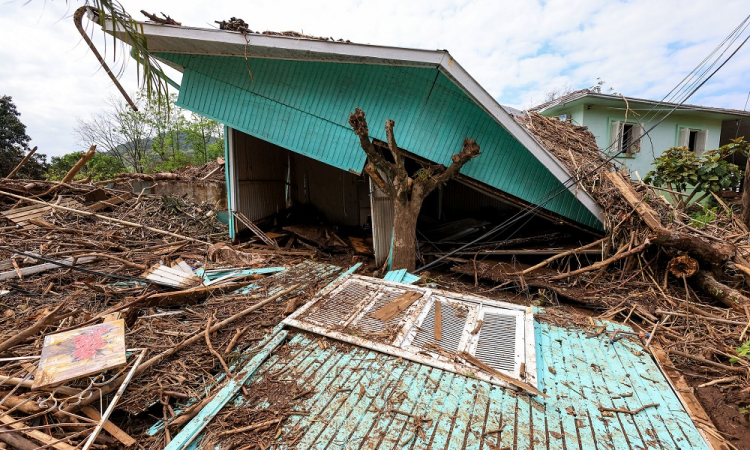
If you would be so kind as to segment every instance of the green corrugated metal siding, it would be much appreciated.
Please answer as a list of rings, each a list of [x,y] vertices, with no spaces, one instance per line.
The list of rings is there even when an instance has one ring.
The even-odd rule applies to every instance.
[[[178,105],[285,148],[345,170],[360,172],[366,158],[348,124],[348,115],[358,106],[367,113],[371,136],[385,141],[384,122],[389,117],[396,122],[396,136],[400,146],[426,159],[449,165],[451,155],[458,152],[465,137],[475,138],[482,148],[483,155],[467,164],[461,173],[534,204],[542,203],[550,191],[561,189],[561,183],[518,141],[437,69],[261,59],[197,55],[158,54],[162,57],[185,67]],[[550,210],[590,227],[601,228],[601,224],[570,192],[566,191],[545,206]],[[253,79],[247,74],[249,65]]]

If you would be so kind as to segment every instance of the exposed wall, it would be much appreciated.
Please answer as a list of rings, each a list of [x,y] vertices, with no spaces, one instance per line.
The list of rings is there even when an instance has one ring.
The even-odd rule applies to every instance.
[[[206,181],[160,180],[156,182],[150,181],[132,181],[133,192],[138,194],[143,190],[145,194],[155,194],[186,198],[197,203],[209,203],[214,205],[217,210],[222,211],[227,211],[227,192],[225,182]]]
[[[631,157],[619,156],[615,160],[622,163],[631,171],[632,177],[636,178],[635,174],[636,170],[641,177],[645,177],[647,173],[653,169],[653,161],[666,150],[677,145],[679,127],[688,127],[708,131],[706,149],[714,149],[719,147],[719,139],[721,132],[722,121],[718,119],[704,118],[683,115],[678,112],[674,112],[643,139],[640,152]],[[610,145],[610,125],[612,121],[623,121],[624,111],[595,105],[584,107],[582,125],[587,126],[594,135],[600,148],[605,149]],[[642,123],[647,131],[661,117],[657,117],[658,119]],[[646,111],[641,111],[644,116]]]
[[[315,206],[325,217],[328,222],[341,225],[354,226],[365,225],[369,211],[369,204],[365,204],[363,209],[360,204],[363,190],[367,200],[368,187],[364,176],[357,175],[295,153],[291,153],[291,198],[294,204],[310,204]]]
[[[232,141],[234,149],[234,172],[237,176],[238,190],[238,201],[234,208],[253,222],[277,213],[286,208],[286,182],[288,161],[290,152],[284,149],[236,130],[233,130]],[[242,231],[245,227],[237,221],[236,226],[236,232]]]

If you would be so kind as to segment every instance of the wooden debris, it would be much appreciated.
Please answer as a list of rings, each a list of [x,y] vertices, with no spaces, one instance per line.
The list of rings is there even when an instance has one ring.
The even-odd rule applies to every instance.
[[[424,295],[420,292],[412,291],[408,291],[401,295],[389,303],[378,310],[370,314],[370,317],[378,319],[384,322],[388,322],[397,316]]]
[[[10,179],[14,177],[26,163],[36,151],[37,150],[37,146],[35,146],[29,151],[19,163],[6,177],[6,179]]]
[[[121,204],[132,198],[132,194],[126,193],[106,200],[102,200],[95,203],[84,208],[87,211],[92,212],[96,212],[104,210]]]
[[[240,212],[236,211],[232,211],[232,215],[244,225],[249,229],[265,243],[273,248],[278,247],[276,241],[270,238],[259,228],[251,221]]]
[[[208,286],[203,286],[179,291],[165,292],[150,294],[141,299],[127,299],[133,304],[137,303],[142,307],[147,307],[159,306],[161,307],[187,305],[196,303],[212,295],[225,294],[242,288],[250,284],[253,281],[244,281]]]
[[[39,204],[13,209],[1,212],[0,214],[4,217],[13,222],[19,227],[26,229],[31,229],[37,226],[28,222],[31,219],[38,219],[48,214],[52,211],[53,207],[52,205]],[[75,208],[82,206],[80,203],[73,199],[65,199],[60,201],[59,206]]]
[[[178,289],[184,289],[194,287],[203,283],[202,278],[194,275],[191,270],[189,274],[181,268],[177,269],[160,264],[155,264],[141,275],[141,278],[149,280],[157,284]]]
[[[671,259],[666,268],[677,278],[690,277],[694,275],[699,270],[699,265],[696,260],[686,255],[682,255]]]
[[[442,341],[442,315],[441,308],[442,302],[438,301],[435,301],[434,306],[434,337],[436,341]]]
[[[529,393],[547,398],[548,396],[529,384],[520,381],[514,378],[504,374],[481,361],[473,355],[462,351],[458,356],[471,364],[488,373],[498,379],[502,380],[515,387]]]
[[[104,422],[103,428],[111,435],[127,447],[131,446],[137,443],[135,439],[129,435],[110,421],[108,420]],[[81,407],[81,412],[91,419],[93,420],[100,421],[102,417],[98,411],[91,407],[87,406],[82,408]]]

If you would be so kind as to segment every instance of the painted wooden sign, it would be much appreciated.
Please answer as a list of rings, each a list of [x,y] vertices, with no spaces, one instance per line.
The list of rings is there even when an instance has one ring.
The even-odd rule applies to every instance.
[[[38,388],[62,383],[71,380],[95,374],[103,371],[121,366],[126,363],[126,353],[124,333],[124,319],[113,321],[56,334],[46,336],[39,365],[37,370],[32,388]]]

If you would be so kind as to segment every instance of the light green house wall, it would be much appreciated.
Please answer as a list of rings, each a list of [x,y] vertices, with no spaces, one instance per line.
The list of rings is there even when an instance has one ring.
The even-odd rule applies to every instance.
[[[710,112],[701,117],[693,112],[687,115],[676,111],[650,132],[642,141],[640,153],[635,154],[631,157],[619,156],[615,159],[624,165],[630,171],[633,178],[637,178],[636,171],[642,179],[654,166],[654,159],[658,157],[666,150],[677,145],[678,141],[678,128],[686,127],[708,131],[706,149],[713,149],[718,148],[722,124],[722,118],[712,118]],[[572,104],[565,108],[551,110],[542,114],[558,116],[565,113],[570,116],[574,124],[585,126],[594,134],[599,148],[606,149],[610,146],[610,126],[613,121],[624,121],[624,110],[598,105]],[[645,130],[651,128],[664,114],[660,114],[655,120],[642,122]],[[637,119],[630,117],[628,123],[635,123]],[[646,116],[646,111],[641,111],[642,116]]]

